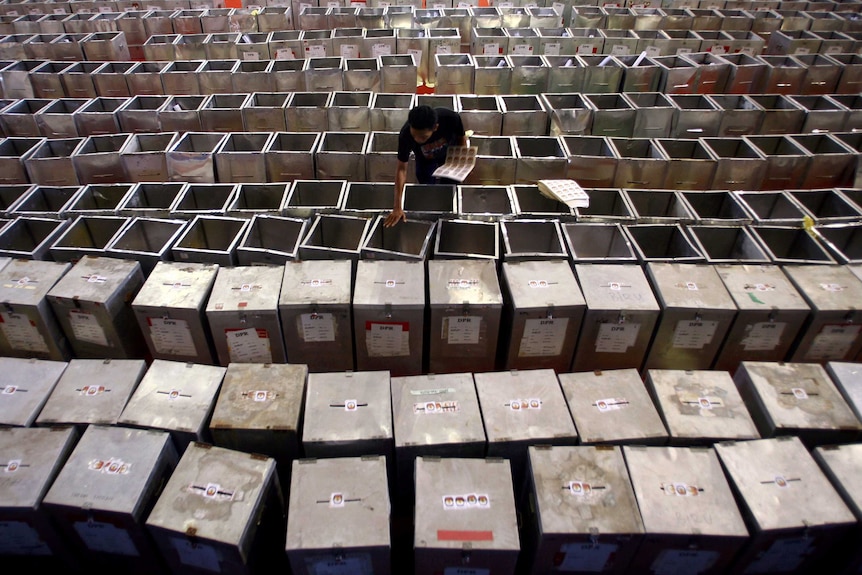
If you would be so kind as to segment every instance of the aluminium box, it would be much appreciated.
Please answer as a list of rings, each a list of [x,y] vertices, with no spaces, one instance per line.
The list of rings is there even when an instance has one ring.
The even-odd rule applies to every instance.
[[[493,260],[466,259],[428,261],[428,293],[430,312],[428,373],[446,373],[495,371],[497,364],[497,350],[503,306],[503,298],[496,264]]]
[[[719,441],[760,439],[760,434],[730,374],[724,371],[657,369],[651,369],[646,371],[646,385],[661,415],[669,434],[670,445],[686,446],[709,445]]]
[[[621,574],[625,572],[643,537],[644,529],[620,446],[529,446],[529,504],[524,513],[524,545],[531,574],[536,575],[555,572],[583,572]]]
[[[862,444],[858,444],[822,446],[811,450],[811,454],[839,493],[858,521],[862,521]],[[862,564],[862,551],[857,544],[861,527],[858,523],[848,539],[850,543],[844,552],[839,552],[838,565],[847,565],[840,573],[845,574],[858,573]]]
[[[358,371],[389,370],[393,376],[420,375],[423,371],[423,351],[425,340],[426,275],[424,262],[410,262],[390,260],[362,260],[357,263],[352,307],[355,334],[356,366]]]
[[[188,446],[146,521],[149,530],[172,572],[190,575],[252,575],[258,573],[287,573],[288,569],[285,553],[286,522],[283,497],[279,486],[275,459],[195,442]]]
[[[559,373],[569,370],[586,308],[585,301],[570,265],[565,261],[524,261],[520,262],[502,262],[501,283],[504,295],[503,326],[502,331],[508,334],[505,369],[531,369],[550,368]]]
[[[161,261],[156,264],[132,302],[132,308],[151,356],[156,359],[204,364],[215,364],[215,355],[204,310],[212,289],[219,268],[218,264],[169,262]]]
[[[783,266],[783,270],[811,307],[812,312],[794,349],[790,351],[789,361],[821,362],[832,361],[852,361],[862,349],[862,324],[860,320],[859,303],[862,299],[862,281],[845,266],[825,266],[813,265]]]
[[[715,266],[719,276],[736,304],[738,312],[712,368],[734,372],[741,361],[781,361],[785,359],[810,312],[810,307],[778,265],[750,265],[720,264]]]
[[[358,575],[388,575],[390,571],[391,542],[390,537],[390,505],[385,457],[368,456],[324,459],[301,459],[293,462],[285,549],[293,575],[345,574]]]
[[[84,433],[88,425],[116,425],[128,401],[148,369],[145,359],[114,360],[110,359],[88,359],[72,358],[41,410],[35,422],[36,426],[76,426],[79,432]]]
[[[124,573],[144,575],[164,571],[164,566],[143,522],[155,503],[162,487],[177,463],[177,455],[168,433],[154,430],[142,430],[111,426],[92,425],[87,428],[44,498],[43,503],[69,544],[79,553],[81,562],[89,568],[119,570]]]
[[[749,533],[728,481],[723,472],[714,448],[698,447],[658,447],[624,446],[623,451],[645,530],[645,537],[631,565],[630,572],[668,575],[680,573],[706,575],[722,575],[749,538]]]
[[[84,256],[49,290],[47,298],[77,358],[107,358],[130,359],[139,358],[145,355],[146,346],[131,307],[131,302],[144,283],[144,276],[140,262],[112,257]]]
[[[763,438],[787,435],[796,435],[810,447],[830,443],[844,443],[859,440],[862,425],[845,400],[823,366],[819,364],[795,362],[752,362],[744,361],[734,375],[734,380]]]
[[[285,262],[283,280],[278,305],[287,356],[292,363],[305,363],[310,372],[324,372],[347,371],[354,369],[353,329],[351,308],[353,280],[352,262],[348,260],[307,260]]]
[[[46,568],[59,572],[74,565],[74,559],[65,540],[51,521],[43,505],[44,497],[80,438],[78,432],[73,427],[55,428],[30,428],[14,427],[0,429],[0,459],[3,471],[0,481],[0,554],[5,569],[31,569]]]
[[[644,365],[644,369],[710,369],[736,314],[737,307],[721,280],[714,266],[707,264],[692,264],[647,262],[646,270],[662,309],[656,332]]]
[[[656,407],[651,398],[637,369],[627,368],[615,370],[600,370],[558,374],[558,378],[582,444],[609,444],[666,445],[668,438],[668,433]]]
[[[740,573],[802,573],[819,566],[820,559],[828,559],[842,539],[856,523],[856,518],[799,438],[789,436],[754,441],[718,443],[715,447],[727,475],[735,488],[751,534],[751,541],[734,563],[733,570]]]
[[[0,426],[21,427],[28,427],[32,426],[68,366],[67,362],[61,361],[7,357],[0,357]]]
[[[862,365],[856,362],[827,362],[824,367],[833,382],[855,415],[862,421]]]
[[[512,481],[507,460],[495,458],[482,459],[418,457],[415,464],[416,490],[414,544],[415,575],[455,574],[466,573],[505,575],[514,575],[520,545]]]
[[[237,266],[233,267],[222,267],[218,270],[213,288],[206,307],[206,313],[219,363],[223,366],[233,363],[285,363],[286,359],[278,311],[278,303],[284,270],[284,266]]]
[[[170,361],[157,359],[152,362],[147,372],[124,409],[119,421],[120,425],[169,431],[175,443],[178,453],[182,453],[188,444],[193,441],[210,440],[209,431],[207,425],[226,371],[224,367]]]
[[[60,327],[46,297],[51,288],[71,269],[72,265],[67,263],[40,261],[25,259],[13,259],[0,273],[0,299],[3,303],[3,309],[0,314],[0,354],[6,356],[61,361],[65,361],[71,358],[71,348]]]
[[[631,264],[575,264],[575,272],[586,301],[586,310],[573,361],[571,371],[580,371],[635,368],[640,370],[659,317],[660,308],[641,265]]]

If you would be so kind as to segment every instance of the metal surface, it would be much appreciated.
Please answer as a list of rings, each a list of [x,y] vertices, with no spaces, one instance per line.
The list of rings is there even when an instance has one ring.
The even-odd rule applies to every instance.
[[[236,249],[249,222],[249,219],[218,216],[198,215],[184,228],[180,236],[171,247],[171,252],[175,261],[207,263],[213,263],[230,266],[237,264]]]
[[[306,232],[307,219],[283,217],[264,213],[255,213],[252,218],[237,248],[237,256],[239,265],[255,265],[260,264],[277,265],[298,259],[299,245]],[[275,186],[283,188],[284,184]]]
[[[359,260],[362,246],[372,221],[368,218],[330,213],[320,213],[312,218],[308,231],[300,244],[300,258],[305,259],[347,259],[353,261]]]
[[[85,255],[96,256],[106,256],[106,248],[125,228],[131,221],[131,217],[122,217],[106,215],[78,215],[50,247],[49,252],[55,261],[66,261],[74,263]]]
[[[4,426],[17,427],[28,427],[32,426],[69,364],[64,361],[17,358],[7,355],[0,360],[3,369],[2,381],[6,396],[0,408],[0,418]]]

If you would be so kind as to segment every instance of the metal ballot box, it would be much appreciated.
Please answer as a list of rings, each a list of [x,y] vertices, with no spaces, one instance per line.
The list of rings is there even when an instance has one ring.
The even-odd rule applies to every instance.
[[[529,559],[523,562],[530,567],[529,573],[536,575],[554,572],[584,572],[621,574],[625,572],[643,537],[644,529],[620,446],[529,446],[529,502],[524,511],[524,553]]]
[[[206,307],[206,313],[219,363],[223,366],[233,363],[284,363],[286,359],[278,312],[278,302],[284,271],[284,266],[237,266],[233,267],[222,267],[218,270],[213,288]]]
[[[79,553],[82,564],[98,568],[118,569],[125,573],[145,575],[164,571],[164,566],[144,524],[147,514],[154,504],[162,487],[177,463],[177,455],[168,433],[154,430],[141,430],[110,426],[93,425],[87,428],[44,498],[43,503],[68,542]]]
[[[394,376],[417,375],[423,372],[424,327],[425,317],[425,262],[412,262],[381,260],[362,260],[357,263],[352,307],[355,334],[356,368],[361,371],[389,370]]]
[[[795,348],[790,352],[789,361],[821,362],[830,361],[852,361],[862,349],[862,326],[857,308],[862,298],[862,281],[844,266],[811,265],[783,266],[783,270],[808,303],[812,311]]]
[[[0,357],[0,425],[27,427],[32,426],[65,370],[69,366],[67,362],[60,361],[6,357]]]
[[[751,541],[734,563],[732,570],[739,573],[802,573],[818,566],[821,560],[828,561],[842,539],[856,523],[856,518],[798,437],[782,437],[755,441],[719,443],[714,447],[738,495],[751,532]]]
[[[331,573],[388,575],[390,571],[390,503],[387,488],[386,458],[370,456],[323,459],[304,459],[293,462],[285,548],[293,575],[313,575]]]
[[[662,309],[656,333],[645,362],[644,369],[709,369],[712,364],[736,314],[736,305],[712,265],[648,262],[646,270]]]
[[[497,348],[503,304],[502,294],[496,264],[493,260],[462,259],[458,260],[428,260],[428,282],[430,313],[429,334],[429,373],[482,372],[496,370]]]
[[[559,381],[578,432],[581,444],[616,444],[663,445],[667,443],[668,433],[637,369],[626,369],[557,374]]]
[[[858,440],[862,425],[848,405],[822,365],[805,363],[757,362],[744,361],[734,375],[734,380],[763,438],[787,435],[797,435],[809,447],[831,443],[844,443]]]
[[[848,445],[836,445],[817,447],[810,452],[834,487],[839,493],[858,521],[862,520],[862,472],[862,444],[852,444]],[[833,564],[839,567],[846,566],[840,573],[851,573],[858,572],[862,562],[862,551],[855,543],[858,538],[860,528],[858,524],[847,540],[855,542],[847,546],[844,551],[837,550],[837,557]]]
[[[716,271],[736,304],[738,311],[732,326],[712,368],[734,372],[741,361],[781,361],[785,359],[810,312],[810,308],[802,296],[777,265],[746,265],[722,264],[715,266]]]
[[[182,453],[190,442],[210,440],[207,424],[226,371],[224,367],[203,365],[162,360],[154,360],[123,411],[118,424],[135,427],[159,429],[171,432],[178,453]]]
[[[473,374],[488,443],[487,456],[504,458],[510,461],[514,488],[519,494],[525,483],[527,464],[527,448],[531,445],[577,445],[578,435],[570,414],[556,374],[552,369],[516,370],[501,372]]]
[[[144,283],[144,277],[140,263],[136,261],[110,257],[84,256],[48,291],[47,298],[73,350],[75,356],[81,358],[115,358],[130,359],[143,357],[146,347],[131,308],[131,302]]]
[[[49,290],[72,268],[71,264],[23,259],[13,259],[0,273],[0,296],[4,309],[0,313],[0,354],[6,356],[61,361],[70,360],[71,350],[46,297]]]
[[[275,459],[244,453],[195,442],[188,446],[146,521],[146,525],[173,573],[195,574],[250,575],[259,573],[286,572],[288,568],[285,553],[286,521],[283,498],[278,484]]]
[[[832,381],[840,392],[850,408],[859,420],[862,421],[862,367],[859,363],[843,362],[826,362],[825,368]]]
[[[209,424],[209,430],[215,445],[243,452],[263,454],[276,460],[282,485],[286,487],[289,476],[290,462],[300,456],[300,441],[299,436],[308,371],[306,366],[301,364],[256,364],[232,363],[227,367]]]
[[[76,426],[82,434],[89,425],[116,425],[127,402],[137,387],[147,370],[147,365],[144,359],[114,360],[82,359],[72,358],[41,410],[35,422],[37,426],[48,426],[69,425]]]
[[[132,302],[132,308],[150,353],[154,359],[160,359],[205,364],[215,364],[215,356],[205,316],[205,306],[210,294],[219,268],[216,264],[167,262],[158,262]]]
[[[351,307],[352,295],[352,263],[348,260],[308,260],[286,262],[278,306],[288,359],[293,363],[302,363],[307,365],[310,372],[350,371],[354,369],[353,333]]]
[[[56,529],[43,505],[43,499],[79,439],[79,435],[74,428],[34,428],[12,427],[0,429],[0,461],[3,461],[4,478],[0,483],[0,556],[6,568],[23,570],[43,567],[53,569],[59,572],[74,565],[74,559],[66,542]]]
[[[501,283],[504,295],[503,332],[509,334],[505,365],[505,369],[531,369],[550,368],[559,373],[569,370],[586,306],[582,293],[569,263],[565,261],[523,261],[519,262],[503,262]]]
[[[624,446],[623,451],[645,529],[645,537],[631,565],[631,573],[678,573],[716,575],[724,573],[736,555],[749,539],[747,528],[714,449],[701,447],[656,447]]]
[[[636,264],[575,264],[575,272],[585,298],[587,308],[572,365],[571,371],[580,371],[633,368],[640,369],[658,319],[660,309],[643,269]]]
[[[416,490],[414,545],[415,563],[415,575],[433,575],[439,573],[483,573],[499,575],[514,575],[517,557],[520,549],[514,495],[508,460],[501,459],[475,459],[418,457],[415,464]]]
[[[760,439],[760,434],[730,374],[726,371],[655,369],[646,371],[646,384],[667,428],[671,445],[685,446],[710,445],[719,441]]]

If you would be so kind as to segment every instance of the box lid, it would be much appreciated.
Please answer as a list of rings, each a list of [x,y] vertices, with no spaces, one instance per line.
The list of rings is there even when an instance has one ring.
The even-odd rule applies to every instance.
[[[0,301],[18,305],[30,305],[35,306],[41,303],[51,289],[71,268],[73,264],[32,260],[14,259],[0,272]]]
[[[42,499],[56,477],[78,440],[79,435],[73,427],[40,428],[10,427],[0,429],[0,466],[4,474],[0,478],[0,508],[36,509],[41,505]]]
[[[132,303],[133,308],[142,307],[158,307],[168,309],[182,309],[203,310],[212,288],[219,268],[218,264],[167,262],[160,261],[155,265]]]
[[[474,306],[502,306],[502,294],[495,262],[490,260],[481,260],[457,259],[455,260],[431,260],[427,262],[428,270],[429,302],[432,307],[437,306],[445,307],[467,303]]]
[[[862,364],[851,362],[842,362],[832,361],[826,363],[825,367],[831,379],[838,389],[858,419],[862,416]]]
[[[361,371],[337,373],[309,373],[302,436],[304,442],[345,442],[376,439],[393,439],[392,407],[389,371]]]
[[[305,260],[286,262],[284,269],[284,276],[279,301],[279,306],[299,306],[313,304],[350,305],[352,290],[352,262],[348,260]]]
[[[353,306],[366,306],[390,304],[400,306],[413,306],[424,308],[425,302],[425,263],[391,260],[360,260],[357,264],[355,285],[353,299]]]
[[[639,265],[585,264],[575,264],[575,272],[584,295],[588,310],[634,310],[659,311],[659,305],[654,295],[643,269]]]
[[[811,453],[833,485],[842,496],[845,502],[852,511],[858,520],[862,519],[862,444],[848,444],[844,445],[820,446],[815,448]]]
[[[20,358],[0,357],[0,424],[27,427],[33,423],[68,365],[67,362]]]
[[[843,311],[856,309],[862,298],[862,281],[844,266],[800,265],[796,266],[783,266],[783,270],[814,311],[828,311],[832,310]]]
[[[647,271],[663,309],[676,308],[706,310],[727,310],[735,312],[737,308],[714,267],[708,264],[694,264],[647,262]]]
[[[206,313],[238,310],[249,311],[268,311],[277,310],[278,302],[284,271],[284,266],[236,266],[236,267],[219,267],[213,288],[206,307]]]
[[[736,304],[739,310],[749,310],[758,311],[775,309],[784,311],[793,310],[806,311],[810,309],[804,298],[788,279],[779,266],[771,265],[747,265],[724,264],[715,266],[716,271]]]
[[[135,260],[85,255],[55,285],[48,293],[48,297],[58,301],[67,300],[70,306],[73,300],[79,303],[90,303],[104,306],[113,314],[130,299],[143,283],[143,274],[140,263]]]
[[[503,262],[502,267],[503,281],[507,287],[507,292],[511,297],[514,308],[520,310],[534,308],[544,309],[550,306],[557,308],[585,307],[585,300],[569,263],[564,260],[546,260],[539,261]]]

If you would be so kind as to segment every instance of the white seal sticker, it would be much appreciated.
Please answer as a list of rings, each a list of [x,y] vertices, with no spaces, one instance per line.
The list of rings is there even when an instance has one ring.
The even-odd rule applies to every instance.
[[[79,341],[107,347],[109,345],[104,331],[99,323],[97,318],[92,314],[78,310],[69,310],[69,319],[73,333],[73,337]]]
[[[640,324],[627,324],[605,323],[600,327],[596,343],[595,351],[599,353],[626,353],[629,347],[633,346],[636,342],[640,327]]]
[[[197,352],[188,323],[184,320],[152,317],[146,319],[150,328],[150,335],[156,352],[162,354],[184,356],[196,356]]]

